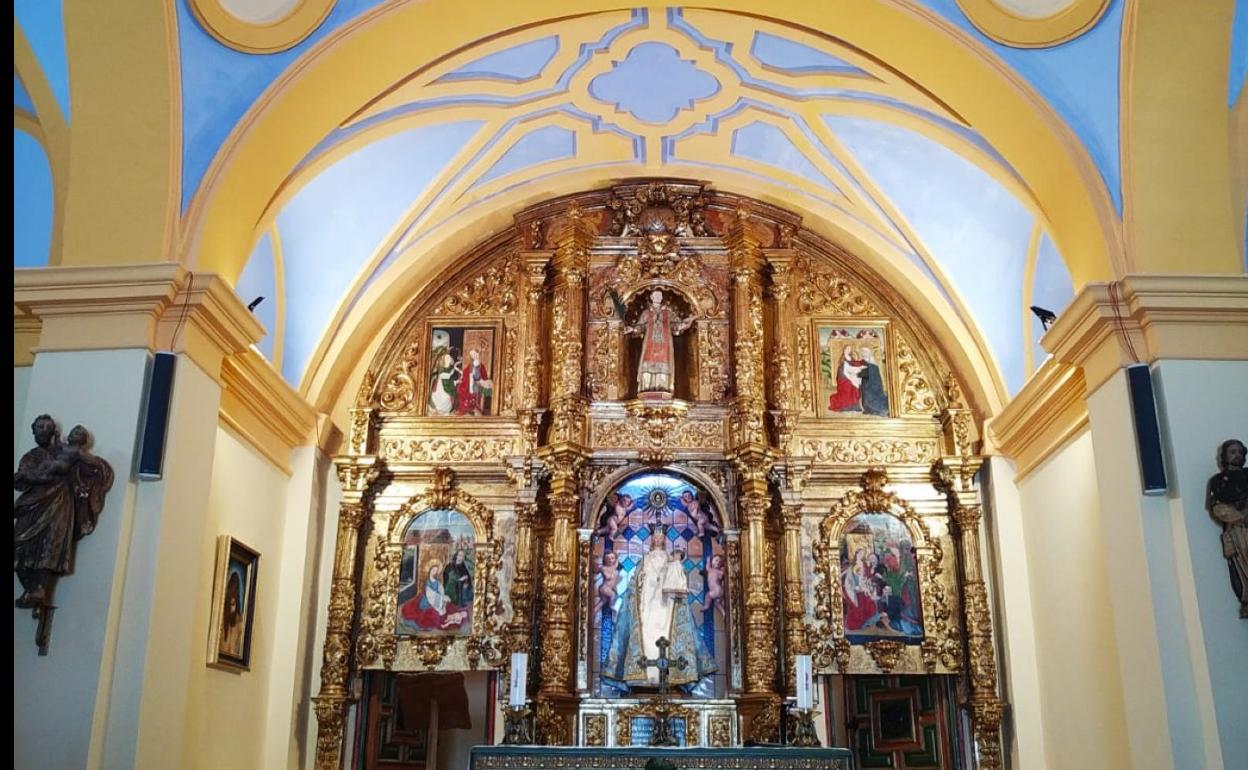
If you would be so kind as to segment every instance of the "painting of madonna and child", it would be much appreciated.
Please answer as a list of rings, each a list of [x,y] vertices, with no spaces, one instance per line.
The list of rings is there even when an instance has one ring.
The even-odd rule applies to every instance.
[[[917,565],[909,532],[899,518],[883,513],[859,514],[849,521],[842,536],[840,574],[846,637],[852,644],[862,644],[886,638],[917,645],[924,639]]]
[[[843,414],[858,414],[880,416],[889,416],[889,399],[885,360],[886,329],[882,327],[857,327],[830,325],[821,325],[816,328],[819,345],[819,394],[822,413],[826,415]]]
[[[725,692],[728,604],[728,584],[722,520],[708,494],[679,476],[660,473],[646,473],[629,478],[609,493],[597,515],[592,543],[593,589],[592,620],[594,687],[599,696],[608,697],[636,691],[652,692],[660,687],[660,668],[642,664],[641,660],[658,661],[660,637],[668,640],[668,684],[673,692],[696,697],[715,697]]]
[[[494,366],[495,328],[447,327],[431,328],[430,366],[428,382],[427,414],[439,416],[491,415],[493,406],[493,387],[492,373]]]
[[[398,611],[396,617],[396,633],[400,635],[470,635],[472,627],[475,571],[475,534],[471,523],[463,514],[453,510],[431,510],[417,516],[404,533],[398,592]]]

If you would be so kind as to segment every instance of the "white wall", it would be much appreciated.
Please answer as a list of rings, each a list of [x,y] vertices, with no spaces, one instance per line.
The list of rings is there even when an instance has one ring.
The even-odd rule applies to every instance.
[[[464,672],[465,688],[468,697],[469,713],[471,721],[471,730],[440,730],[438,738],[436,770],[462,770],[469,766],[471,747],[488,742],[486,727],[486,712],[488,701],[488,672]]]
[[[25,366],[15,366],[13,371],[14,449],[14,466],[23,453],[34,446],[32,435],[29,429],[29,423],[24,421],[27,395],[33,367]]]
[[[1046,770],[1047,766],[1041,698],[1029,555],[1027,551],[1022,503],[1014,479],[1014,466],[1008,459],[999,456],[987,458],[986,487],[983,492],[986,501],[985,528],[988,558],[986,562],[992,574],[997,617],[997,631],[1004,664],[1000,669],[1001,686],[1010,709],[1003,727],[1004,748],[1009,754],[1009,766],[1015,770]]]
[[[1170,623],[1160,630],[1164,664],[1178,669],[1167,673],[1167,695],[1172,721],[1182,720],[1190,734],[1189,742],[1202,744],[1210,767],[1237,767],[1248,755],[1248,729],[1244,728],[1248,707],[1248,621],[1238,618],[1238,602],[1231,589],[1226,561],[1221,554],[1220,529],[1204,508],[1207,479],[1216,472],[1215,453],[1222,441],[1232,438],[1248,441],[1248,362],[1161,361],[1154,368],[1159,410],[1163,426],[1169,488],[1167,516],[1163,518],[1158,539],[1174,553],[1169,560],[1154,559],[1154,587],[1165,586],[1166,611]]]
[[[147,358],[145,349],[40,354],[26,376],[29,395],[14,426],[15,469],[21,454],[34,446],[29,427],[36,415],[48,412],[60,422],[64,433],[80,422],[93,432],[95,454],[110,463],[117,475],[94,533],[78,542],[74,574],[59,581],[55,595],[56,610],[48,656],[38,656],[34,642],[36,623],[28,612],[15,612],[13,635],[14,715],[14,763],[15,768],[86,768],[93,753],[97,763],[105,726],[96,717],[103,714],[110,695],[113,649],[120,623],[120,597],[133,512],[135,487],[130,478]],[[14,575],[14,599],[21,593],[21,586]]]
[[[1094,767],[1103,770],[1130,767],[1122,693],[1108,574],[1113,565],[1106,562],[1097,491],[1097,471],[1090,432],[1084,430],[1019,484],[1035,632],[1035,649],[1047,763],[1050,768]],[[1035,716],[1018,710],[1014,720],[1024,723]],[[1035,759],[1023,756],[1024,764]]]

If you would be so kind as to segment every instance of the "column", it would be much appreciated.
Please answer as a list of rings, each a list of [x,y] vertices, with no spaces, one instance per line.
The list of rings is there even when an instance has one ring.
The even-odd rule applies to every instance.
[[[320,692],[313,699],[318,724],[315,767],[319,770],[339,770],[341,766],[346,712],[351,698],[349,682],[352,665],[352,635],[358,608],[358,599],[355,581],[360,527],[371,513],[371,491],[380,471],[372,455],[345,455],[334,458],[342,491],[335,549],[333,575],[330,586],[329,611],[322,655]],[[359,446],[353,435],[351,445]]]
[[[577,526],[580,509],[579,474],[585,460],[588,425],[587,404],[583,392],[586,301],[585,292],[588,252],[594,233],[578,208],[573,207],[566,213],[553,262],[554,271],[551,338],[550,405],[552,415],[549,444],[540,451],[550,478],[549,507],[550,511],[543,582],[540,683],[536,712],[537,740],[549,745],[569,745],[573,741],[572,720],[576,705],[572,663],[576,613]]]
[[[732,291],[733,361],[735,396],[732,402],[729,428],[731,455],[740,479],[739,518],[742,534],[742,564],[744,595],[745,696],[738,704],[747,721],[746,737],[767,742],[778,737],[781,699],[776,689],[777,652],[776,635],[775,546],[767,531],[767,515],[770,504],[768,477],[772,463],[765,427],[766,406],[762,359],[764,343],[763,276],[764,263],[756,238],[748,231],[749,210],[739,209],[726,232],[733,283]]]
[[[981,550],[980,526],[982,515],[975,478],[983,459],[972,456],[946,456],[937,463],[934,474],[936,486],[946,494],[958,551],[957,558],[963,603],[963,628],[966,635],[970,690],[969,705],[977,766],[981,770],[998,770],[1002,767],[1001,732],[1002,703],[997,691],[996,657],[991,607],[980,556]],[[944,416],[948,428],[965,416],[969,420],[969,410],[951,406]]]

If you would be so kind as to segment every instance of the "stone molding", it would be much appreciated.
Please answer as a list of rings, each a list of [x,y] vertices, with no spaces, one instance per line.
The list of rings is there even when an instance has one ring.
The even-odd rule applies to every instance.
[[[169,350],[186,356],[222,386],[220,419],[283,471],[289,472],[290,451],[297,446],[315,442],[324,431],[318,423],[319,415],[251,345],[264,335],[264,329],[221,276],[211,273],[192,273],[174,262],[113,267],[58,267],[14,270],[14,323],[15,365],[30,365],[39,352],[121,349]]]
[[[1051,354],[1012,401],[990,421],[991,450],[1015,459],[1018,480],[1026,476],[1088,424],[1087,396],[1097,391],[1117,370],[1136,362],[1149,364],[1162,359],[1199,360],[1248,360],[1248,276],[1129,275],[1116,285],[1117,309],[1108,283],[1086,284],[1041,341]]]

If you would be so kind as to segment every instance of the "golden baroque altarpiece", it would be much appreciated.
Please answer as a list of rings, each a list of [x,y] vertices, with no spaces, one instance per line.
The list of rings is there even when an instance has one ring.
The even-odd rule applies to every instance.
[[[513,227],[468,252],[456,273],[417,296],[392,328],[359,388],[345,453],[335,459],[343,490],[319,695],[317,768],[339,768],[352,678],[363,670],[500,670],[504,697],[511,652],[531,652],[537,740],[550,745],[627,745],[635,704],[613,712],[596,687],[603,668],[595,602],[608,491],[639,473],[661,473],[697,486],[720,513],[702,568],[722,567],[722,599],[707,601],[707,617],[719,617],[721,682],[708,699],[679,698],[689,717],[686,739],[706,746],[777,739],[784,700],[794,693],[793,655],[811,654],[816,674],[933,674],[959,677],[981,768],[1000,767],[1000,709],[989,601],[981,563],[975,419],[936,342],[896,292],[859,260],[801,226],[799,217],[764,203],[680,181],[626,184],[550,201],[518,213]],[[647,302],[661,300],[682,326],[674,342],[671,393],[662,398],[638,397],[636,324]],[[406,565],[407,539],[425,512],[454,511],[468,523],[435,563],[419,556]],[[451,561],[471,563],[475,592],[445,599]],[[439,595],[405,601],[402,586],[424,577]],[[430,633],[399,632],[410,605],[412,618],[433,617]],[[709,538],[692,513],[683,520]]]

